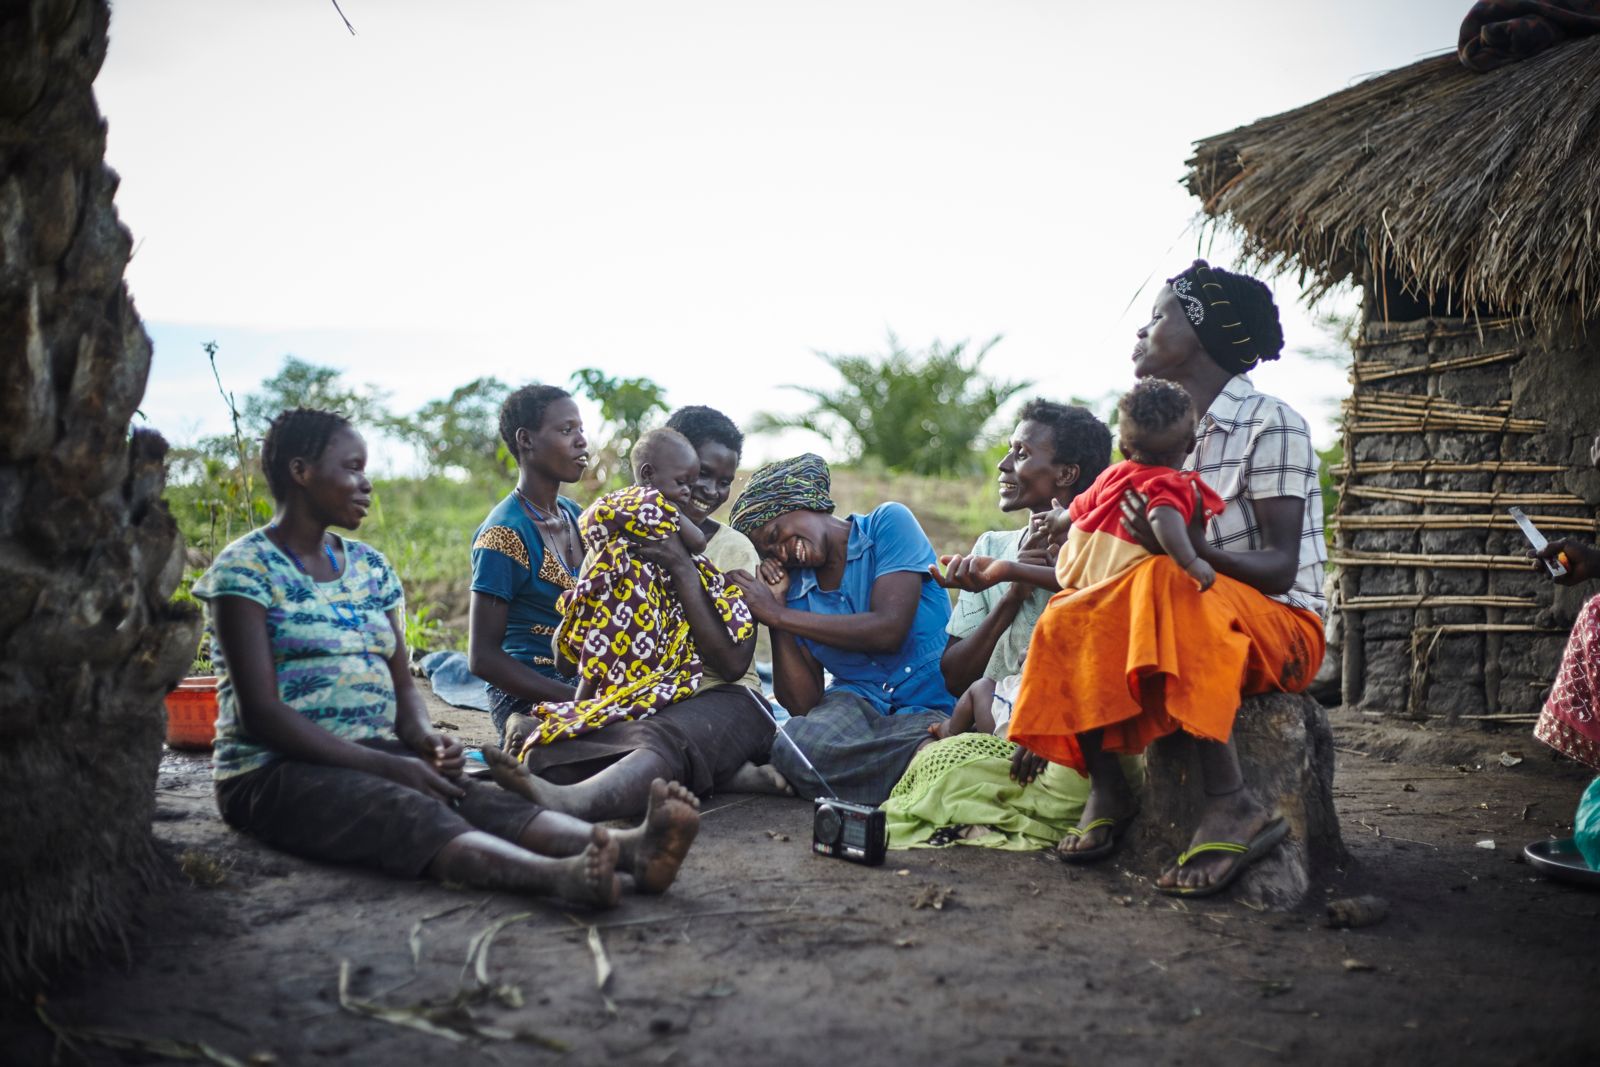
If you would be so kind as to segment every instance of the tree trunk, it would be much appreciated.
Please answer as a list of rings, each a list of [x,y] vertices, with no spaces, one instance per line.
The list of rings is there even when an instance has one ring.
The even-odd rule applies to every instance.
[[[1335,752],[1325,709],[1308,695],[1279,693],[1244,698],[1233,730],[1244,778],[1258,800],[1290,823],[1290,835],[1283,843],[1244,872],[1232,891],[1238,899],[1276,910],[1292,910],[1304,902],[1318,878],[1344,862],[1346,856],[1332,794]],[[1149,749],[1138,852],[1147,857],[1150,870],[1169,864],[1188,844],[1203,800],[1197,759],[1185,736],[1173,736],[1158,741]]]
[[[149,829],[164,726],[163,694],[183,673],[197,645],[198,613],[168,604],[184,563],[176,525],[162,500],[166,444],[156,432],[129,428],[147,379],[151,348],[122,280],[131,242],[112,205],[118,178],[104,163],[105,131],[91,88],[107,48],[108,6],[105,0],[0,0],[0,649],[0,872],[0,990],[31,990],[62,966],[118,943],[141,895],[161,869]]]

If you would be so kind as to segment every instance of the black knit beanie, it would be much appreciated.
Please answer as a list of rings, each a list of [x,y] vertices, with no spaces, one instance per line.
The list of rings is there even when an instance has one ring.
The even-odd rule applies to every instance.
[[[1276,306],[1267,286],[1255,278],[1212,267],[1204,259],[1197,259],[1190,267],[1168,281],[1207,353],[1224,369],[1234,374],[1246,373],[1259,362],[1279,359],[1283,344],[1283,336]]]

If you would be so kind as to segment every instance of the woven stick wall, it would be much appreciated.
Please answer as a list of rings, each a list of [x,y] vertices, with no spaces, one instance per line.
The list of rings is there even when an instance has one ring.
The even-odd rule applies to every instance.
[[[1575,453],[1572,427],[1554,426],[1547,416],[1560,397],[1530,398],[1527,387],[1514,395],[1522,360],[1544,358],[1537,341],[1514,319],[1475,323],[1432,319],[1402,324],[1368,322],[1351,374],[1353,393],[1344,406],[1345,464],[1336,474],[1342,483],[1331,560],[1339,569],[1334,599],[1342,621],[1341,649],[1344,702],[1366,711],[1416,718],[1516,721],[1536,715],[1560,658],[1567,631],[1550,612],[1554,588],[1528,570],[1525,544],[1506,510],[1519,505],[1547,535],[1595,538],[1597,509],[1568,489]],[[1581,365],[1586,380],[1567,383],[1571,389],[1600,391],[1600,350]],[[1600,349],[1600,335],[1586,343]]]

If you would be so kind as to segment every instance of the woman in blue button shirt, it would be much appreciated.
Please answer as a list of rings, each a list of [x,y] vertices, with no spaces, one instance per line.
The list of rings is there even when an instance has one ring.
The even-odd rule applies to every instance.
[[[939,671],[951,609],[948,596],[928,572],[938,557],[912,513],[901,503],[885,503],[866,515],[834,516],[826,462],[812,453],[759,468],[732,510],[731,525],[749,537],[763,558],[759,576],[737,571],[730,575],[744,586],[753,615],[772,630],[774,685],[778,700],[793,716],[773,744],[772,764],[802,796],[832,796],[875,805],[885,798],[933,727],[947,718],[954,702]],[[825,669],[833,682],[824,687]]]

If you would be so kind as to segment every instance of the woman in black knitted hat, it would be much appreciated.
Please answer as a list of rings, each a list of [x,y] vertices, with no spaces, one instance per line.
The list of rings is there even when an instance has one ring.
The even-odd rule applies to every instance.
[[[1210,895],[1232,883],[1247,865],[1281,841],[1288,825],[1270,815],[1244,783],[1230,735],[1241,694],[1303,690],[1315,675],[1324,651],[1322,573],[1326,557],[1317,462],[1305,420],[1286,403],[1256,391],[1246,373],[1280,355],[1283,339],[1271,293],[1261,281],[1196,262],[1161,288],[1149,323],[1139,330],[1132,356],[1136,378],[1164,378],[1182,386],[1202,416],[1185,470],[1196,470],[1226,503],[1209,521],[1198,505],[1189,532],[1197,554],[1217,572],[1216,584],[1203,597],[1151,534],[1143,499],[1131,492],[1123,501],[1123,527],[1154,557],[1098,584],[1052,600],[1036,627],[1010,729],[1011,741],[1090,775],[1092,787],[1081,821],[1060,847],[1061,859],[1080,863],[1109,855],[1134,815],[1136,803],[1115,759],[1177,730],[1191,736],[1199,751],[1206,800],[1188,850],[1159,876],[1158,889],[1180,895]]]

